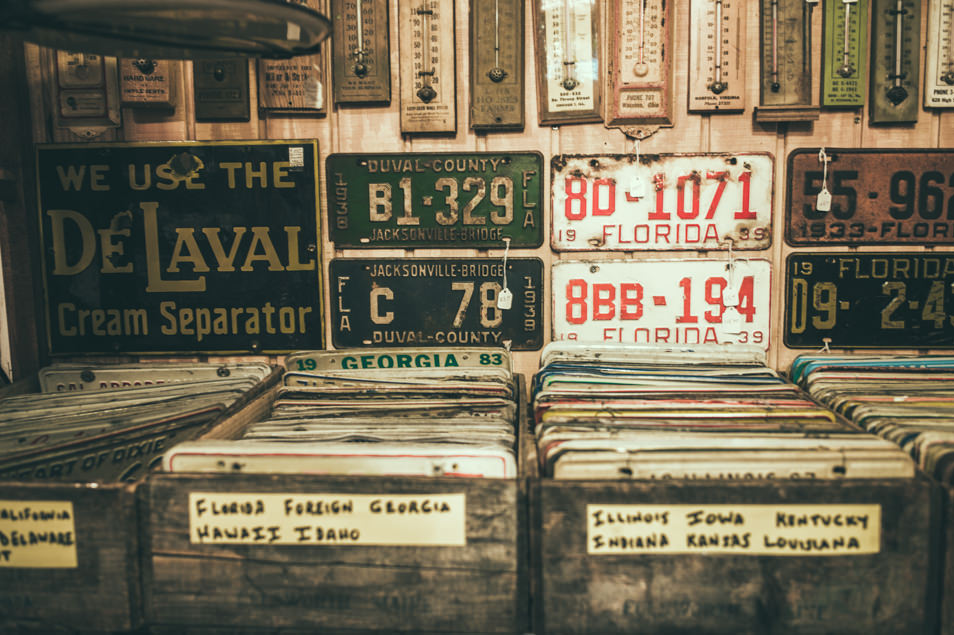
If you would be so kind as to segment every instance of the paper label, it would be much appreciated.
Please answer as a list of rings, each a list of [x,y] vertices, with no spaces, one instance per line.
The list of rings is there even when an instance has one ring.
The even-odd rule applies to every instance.
[[[466,494],[355,494],[327,493],[305,494],[213,493],[191,492],[189,498],[190,542],[196,544],[319,545],[330,546],[382,545],[393,546],[466,546]]]
[[[587,553],[595,555],[682,554],[718,554],[786,556],[826,556],[872,554],[880,552],[881,526],[881,505],[825,504],[809,505],[587,505]]]
[[[67,501],[16,501],[0,500],[0,567],[35,568],[77,568],[77,558],[73,504]]]

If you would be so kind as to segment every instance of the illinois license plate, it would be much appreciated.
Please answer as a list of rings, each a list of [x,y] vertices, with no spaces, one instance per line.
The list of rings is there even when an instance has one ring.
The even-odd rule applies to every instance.
[[[330,236],[336,247],[462,247],[502,247],[507,236],[512,247],[539,247],[543,241],[541,194],[543,179],[542,155],[534,152],[512,153],[475,153],[333,154],[328,157],[326,166]]]
[[[552,270],[553,339],[598,342],[673,344],[753,344],[768,348],[769,332],[771,271],[768,260],[734,260],[731,268],[727,259],[608,261],[566,261],[555,263]]]
[[[953,348],[954,341],[954,254],[895,253],[839,254],[791,254],[787,259],[784,335],[785,345],[794,348],[820,347],[828,337],[832,347],[871,348]]]
[[[399,346],[502,346],[509,339],[514,350],[538,350],[543,344],[542,330],[543,264],[538,258],[513,258],[506,261],[506,275],[502,259],[481,258],[443,259],[332,259],[330,268],[333,342],[336,347]],[[507,295],[513,296],[510,309],[501,298]]]
[[[789,154],[786,212],[786,240],[791,246],[832,245],[954,244],[954,150],[871,150],[853,149],[827,151],[830,160],[826,174],[816,149],[799,149]],[[831,196],[830,211],[817,209],[818,194],[824,183]]]
[[[773,159],[769,154],[700,154],[634,155],[558,155],[551,160],[552,248],[558,251],[713,250],[724,249],[765,249],[770,246],[774,183]]]

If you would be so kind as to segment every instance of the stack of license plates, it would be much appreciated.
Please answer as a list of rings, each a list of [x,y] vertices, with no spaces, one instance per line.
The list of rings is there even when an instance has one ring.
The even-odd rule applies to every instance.
[[[954,356],[865,356],[803,355],[794,360],[791,371],[792,380],[798,382],[814,398],[869,431],[896,443],[911,454],[922,469],[943,483],[954,484]]]
[[[894,444],[863,431],[810,400],[799,388],[765,365],[763,350],[740,345],[720,346],[665,347],[579,344],[559,342],[545,347],[533,387],[534,430],[543,475],[555,478],[602,479],[819,479],[911,477],[915,472],[912,460]]]
[[[150,362],[129,364],[55,364],[41,370],[38,375],[41,392],[7,397],[0,401],[0,478],[105,481],[133,479],[157,464],[161,455],[172,443],[193,437],[261,383],[273,371],[269,365],[261,363],[231,363],[227,364]]]
[[[166,471],[437,476],[512,478],[516,476],[515,440],[517,405],[510,353],[504,349],[484,348],[437,349],[413,348],[297,352],[285,359],[286,373],[269,418],[249,425],[238,440],[201,440],[179,445],[167,452],[162,462]]]

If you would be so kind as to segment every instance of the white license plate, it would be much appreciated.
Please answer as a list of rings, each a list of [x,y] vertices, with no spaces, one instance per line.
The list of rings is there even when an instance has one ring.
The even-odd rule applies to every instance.
[[[769,260],[735,259],[731,268],[727,259],[684,259],[679,260],[607,261],[566,261],[555,263],[552,268],[553,340],[664,344],[753,344],[768,349],[769,341],[771,269]]]
[[[555,251],[728,250],[730,242],[733,249],[768,249],[771,244],[771,224],[774,183],[774,169],[772,156],[764,153],[742,154],[706,154],[643,155],[637,162],[636,155],[566,155],[553,157],[551,164],[552,247]]]

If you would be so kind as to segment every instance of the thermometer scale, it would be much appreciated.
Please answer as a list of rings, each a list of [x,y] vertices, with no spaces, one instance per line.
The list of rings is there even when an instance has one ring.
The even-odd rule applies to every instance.
[[[402,133],[456,133],[456,101],[454,3],[443,0],[400,0],[398,8],[400,63],[400,116]]]
[[[477,130],[521,130],[524,126],[524,0],[472,0],[470,8],[470,75],[471,87],[470,128]]]
[[[762,122],[795,121],[807,121],[817,119],[819,115],[819,107],[813,96],[812,22],[814,8],[818,0],[760,0],[761,27],[760,104],[756,111],[756,120]]]
[[[599,49],[600,45],[597,0],[534,0],[537,29],[535,33],[539,121],[541,125],[549,125],[600,121]]]
[[[916,123],[919,109],[918,86],[920,38],[920,0],[874,0],[872,4],[872,59],[870,95],[870,120],[874,123]]]
[[[864,105],[865,81],[867,73],[867,44],[868,0],[831,0],[825,4],[824,25],[823,76],[822,105],[832,107],[859,107]]]
[[[740,0],[692,0],[690,8],[690,34],[689,111],[740,111],[745,109],[743,39],[745,32],[744,3]]]
[[[925,72],[925,87],[924,106],[928,108],[954,108],[954,0],[931,0],[929,12]]]
[[[335,103],[349,104],[366,103],[388,103],[390,99],[390,68],[387,0],[331,0],[334,30],[332,38],[333,56],[333,90]]]
[[[604,122],[609,127],[633,124],[672,125],[673,110],[672,97],[673,53],[672,45],[673,5],[672,0],[612,0],[609,4],[606,32],[613,34],[609,43],[610,49],[604,94]],[[636,131],[635,136],[646,136]]]

